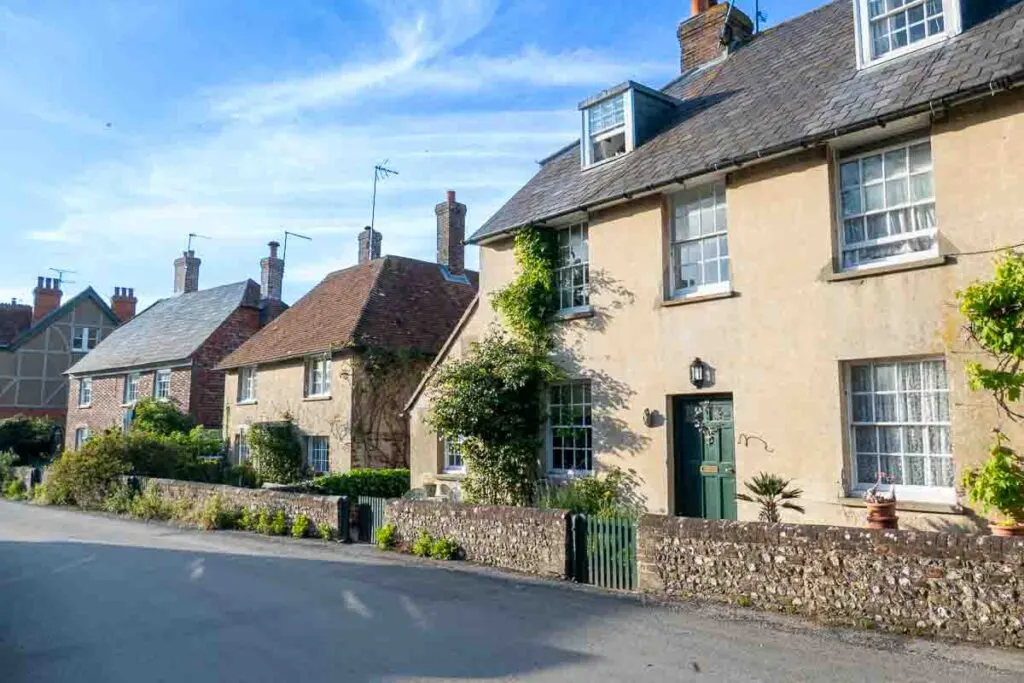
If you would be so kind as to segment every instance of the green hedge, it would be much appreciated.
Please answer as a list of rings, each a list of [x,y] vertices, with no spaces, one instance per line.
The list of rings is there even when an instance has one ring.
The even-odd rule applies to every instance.
[[[359,496],[370,496],[388,498],[399,498],[410,490],[410,473],[408,469],[355,469],[342,474],[323,475],[314,479],[310,486],[315,492],[327,495],[343,495],[352,498]]]

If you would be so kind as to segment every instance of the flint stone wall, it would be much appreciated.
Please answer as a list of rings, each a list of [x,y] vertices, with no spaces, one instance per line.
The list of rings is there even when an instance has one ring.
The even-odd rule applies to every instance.
[[[639,590],[671,599],[699,598],[803,615],[829,624],[850,626],[1024,648],[1024,539],[953,533],[905,531],[877,531],[855,528],[717,521],[647,515],[640,520],[638,540]]]
[[[479,506],[430,501],[398,500],[388,504],[384,521],[395,525],[398,544],[405,546],[412,543],[422,529],[436,537],[444,537],[457,541],[465,560],[553,578],[565,578],[567,574],[567,559],[569,514],[563,511],[513,507]]]

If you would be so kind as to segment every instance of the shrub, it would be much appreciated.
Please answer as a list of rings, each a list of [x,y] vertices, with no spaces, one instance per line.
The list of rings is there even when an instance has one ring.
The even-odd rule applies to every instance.
[[[359,496],[370,496],[386,498],[399,498],[410,490],[410,473],[408,469],[354,469],[340,474],[330,474],[317,477],[311,482],[311,488],[318,493],[325,495],[347,496],[353,499]]]
[[[257,515],[253,526],[253,530],[261,534],[269,535],[271,532],[271,518],[270,511],[266,508],[260,508]]]
[[[750,493],[737,493],[735,498],[748,502],[755,502],[760,506],[759,521],[776,524],[781,522],[781,510],[786,509],[795,511],[801,514],[805,512],[804,508],[793,501],[800,498],[803,493],[801,489],[789,487],[791,482],[777,475],[761,472],[743,484]]]
[[[642,506],[636,501],[632,484],[627,475],[618,469],[613,469],[603,476],[595,476],[572,477],[564,483],[545,482],[539,486],[536,496],[536,506],[543,508],[564,509],[576,514],[585,514],[604,518],[617,517],[637,518],[642,511]]]
[[[1,483],[11,476],[11,469],[19,460],[19,456],[11,450],[0,450],[0,483]]]
[[[256,522],[257,521],[252,509],[248,508],[243,508],[240,513],[237,520],[237,528],[241,530],[250,531],[255,530]]]
[[[278,510],[271,519],[270,524],[270,535],[281,536],[287,535],[289,527],[286,515],[283,510]]]
[[[256,424],[251,427],[248,433],[248,440],[253,466],[262,480],[283,484],[294,483],[302,479],[304,464],[302,450],[297,431],[289,416],[284,421],[277,423]]]
[[[238,511],[225,507],[222,498],[218,495],[213,495],[205,500],[203,504],[195,508],[191,516],[193,521],[198,527],[205,530],[230,529],[235,527],[239,516]]]
[[[394,548],[396,541],[397,527],[392,523],[387,523],[376,531],[375,539],[377,546],[380,550],[388,550]]]
[[[137,494],[136,489],[129,484],[124,482],[117,482],[111,489],[107,496],[102,503],[102,507],[105,511],[117,514],[126,514],[130,512],[132,503]]]
[[[51,497],[51,490],[47,484],[37,484],[32,490],[31,495],[31,499],[34,504],[41,505],[49,505],[53,504]]]
[[[0,451],[11,451],[18,455],[23,463],[31,465],[45,464],[51,460],[59,447],[57,425],[49,419],[29,417],[20,415],[0,420]]]
[[[422,557],[429,557],[432,551],[434,540],[432,536],[425,530],[420,530],[420,531],[416,539],[412,545],[411,550],[414,555]]]
[[[335,532],[333,528],[327,524],[323,524],[318,527],[318,531],[321,537],[324,541],[328,541],[332,540],[335,536]]]
[[[1024,523],[1024,461],[1007,445],[1007,438],[1001,433],[997,432],[988,459],[980,465],[965,471],[962,478],[962,483],[971,502],[980,506],[985,514],[995,509],[1002,517],[1001,524],[1014,525]]]
[[[303,538],[309,535],[311,528],[311,523],[307,515],[301,514],[296,515],[292,523],[291,531],[291,535],[296,538]]]
[[[250,463],[246,462],[238,465],[228,465],[224,470],[221,483],[229,485],[250,488],[260,488],[263,482],[255,470]]]
[[[129,466],[124,458],[122,449],[106,447],[109,442],[104,434],[89,442],[78,451],[65,452],[50,468],[48,489],[49,500],[55,504],[74,504],[84,508],[98,508],[112,491],[121,478],[129,472]]]
[[[129,507],[129,514],[134,518],[147,521],[154,520],[169,520],[179,515],[183,508],[187,508],[188,503],[176,505],[164,499],[155,486],[149,485],[141,493],[133,498]]]
[[[135,406],[133,421],[131,427],[132,431],[140,431],[158,435],[169,435],[177,433],[190,433],[196,425],[194,419],[188,414],[182,411],[175,402],[157,400],[152,397],[139,398]]]
[[[430,556],[435,559],[446,560],[453,560],[457,558],[459,549],[458,543],[451,539],[442,537],[433,541],[430,550]]]
[[[4,487],[4,497],[9,500],[22,500],[28,498],[25,484],[19,479],[11,479]]]

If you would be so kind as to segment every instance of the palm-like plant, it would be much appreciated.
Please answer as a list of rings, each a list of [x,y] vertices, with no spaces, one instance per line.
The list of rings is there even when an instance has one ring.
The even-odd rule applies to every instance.
[[[760,505],[759,520],[768,523],[777,523],[781,522],[780,509],[792,510],[803,514],[805,509],[792,501],[801,497],[803,492],[800,488],[790,488],[791,481],[774,474],[761,472],[743,484],[752,495],[741,493],[736,494],[737,499],[749,502],[754,502]]]

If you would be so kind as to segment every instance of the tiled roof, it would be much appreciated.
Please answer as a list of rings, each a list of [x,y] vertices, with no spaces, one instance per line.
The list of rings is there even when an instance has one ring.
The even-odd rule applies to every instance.
[[[8,339],[4,337],[3,323],[4,307],[0,307],[0,349],[12,351],[42,332],[53,322],[63,316],[85,299],[91,299],[115,326],[121,322],[108,305],[91,286],[87,288],[47,314],[34,324],[31,324],[31,307],[28,307],[28,319],[29,325],[20,325],[18,333]],[[14,313],[15,318],[23,314]]]
[[[0,306],[0,347],[7,345],[23,331],[31,327],[32,315],[32,306],[4,304]]]
[[[867,69],[857,70],[852,0],[838,0],[765,31],[718,64],[682,76],[662,91],[683,100],[675,116],[662,132],[624,157],[588,171],[581,171],[579,142],[553,155],[527,184],[469,238],[475,241],[531,223],[544,221],[735,164],[826,139],[839,132],[850,131],[920,110],[925,112],[936,99],[997,90],[1024,76],[1024,5],[1018,0],[980,0],[971,3],[975,16],[965,17],[965,32],[948,40]]]
[[[158,301],[112,333],[69,370],[68,374],[79,375],[187,360],[218,327],[241,305],[257,307],[259,302],[259,285],[251,280],[240,282],[184,294]]]
[[[391,255],[332,273],[291,307],[221,362],[220,368],[231,368],[258,363],[272,362],[345,347],[371,347],[397,351],[437,352],[476,293],[477,273],[467,271],[469,284],[453,281],[445,276],[439,264]]]

